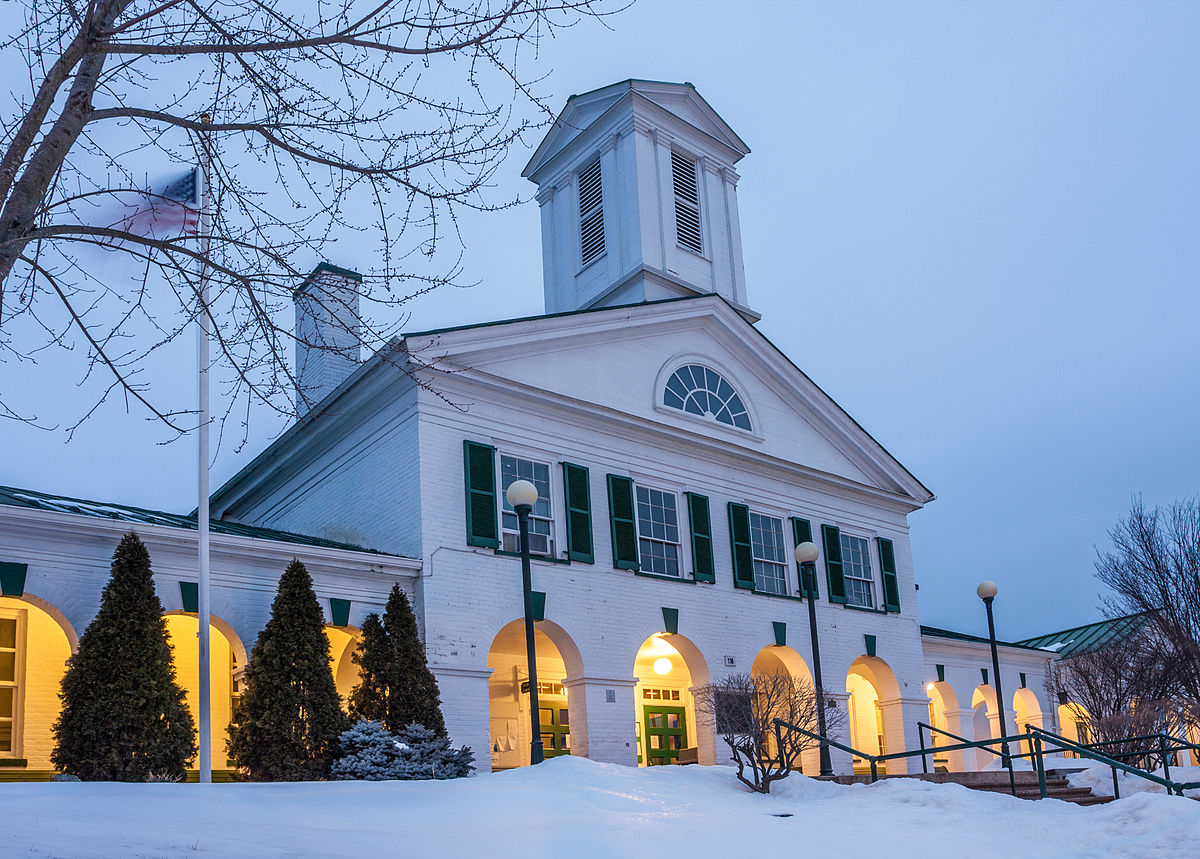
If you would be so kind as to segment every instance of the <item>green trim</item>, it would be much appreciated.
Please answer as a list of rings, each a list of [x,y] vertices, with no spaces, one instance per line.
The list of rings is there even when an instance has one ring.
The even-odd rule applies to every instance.
[[[794,546],[798,546],[804,542],[813,542],[813,538],[810,520],[795,517],[791,517],[791,522]],[[815,573],[813,579],[813,593],[809,594],[805,585],[803,565],[796,561],[798,581],[797,593],[803,597],[820,598]]]
[[[355,280],[361,283],[363,275],[355,271],[337,266],[326,261],[322,261],[305,277],[300,286],[295,289],[293,293],[299,293],[304,291],[320,274],[327,273],[333,274]]]
[[[728,501],[727,509],[729,522],[731,553],[735,588],[754,590],[753,560],[749,519],[749,509],[746,505]]]
[[[335,626],[344,627],[349,626],[349,616],[351,605],[351,600],[338,598],[329,598],[331,623]]]
[[[568,560],[592,564],[595,560],[590,498],[590,477],[588,468],[563,461],[564,500],[566,509],[566,527]]]
[[[495,447],[467,440],[463,440],[467,546],[496,549],[500,546],[498,525],[495,474]]]
[[[935,664],[935,668],[938,680],[938,682],[945,682],[945,668],[944,664]]]
[[[989,644],[989,638],[922,625],[920,629],[921,635],[955,640]],[[1020,643],[997,641],[997,646],[1025,649],[1039,652],[1044,656],[1054,656],[1053,652],[1042,648]]]
[[[24,768],[28,766],[28,763],[27,759],[21,758],[0,758],[0,768]]]
[[[772,622],[775,645],[781,647],[786,646],[786,622],[777,621]]]
[[[900,612],[900,605],[898,583],[893,540],[880,537],[876,540],[880,564],[885,610],[889,612]]]
[[[607,474],[607,486],[609,502],[610,528],[613,562],[615,569],[640,571],[633,494],[633,482],[631,478]]]
[[[885,615],[889,613],[882,609],[852,605],[847,603],[843,605],[844,608],[849,610],[881,615]]]
[[[799,596],[783,594],[778,594],[754,590],[749,592],[754,595],[774,599],[788,600],[795,602],[804,602],[804,598]]]
[[[639,570],[633,570],[634,575],[645,578],[690,585],[697,585],[696,581],[692,579],[682,577],[670,576],[654,573],[649,573]]]
[[[179,586],[183,609],[186,612],[195,614],[199,612],[198,587],[198,582],[190,582],[180,581]]]
[[[988,670],[987,668],[981,668],[982,682],[983,685],[989,685]]]
[[[705,496],[690,492],[686,492],[690,528],[694,579],[699,582],[715,583],[715,568],[709,499]]]
[[[840,541],[840,531],[837,527],[832,525],[822,524],[821,529],[826,568],[829,599],[830,603],[846,604],[847,600],[846,595]]]
[[[865,652],[868,657],[876,657],[877,653],[877,636],[870,634],[864,634],[864,640]]]
[[[666,607],[661,607],[664,624],[664,631],[670,634],[678,634],[679,622],[679,609]]]
[[[1019,673],[1020,683],[1020,688],[1027,688],[1026,673],[1022,672]]]
[[[18,598],[23,597],[28,565],[23,563],[7,562],[0,562],[0,595]]]
[[[533,614],[533,620],[536,622],[545,621],[546,596],[545,592],[531,591],[531,599]]]
[[[531,561],[562,565],[570,565],[570,561],[563,558],[558,558],[548,555],[532,554],[530,556]],[[501,549],[494,549],[493,554],[497,556],[516,558],[522,558],[521,552],[513,552]]]

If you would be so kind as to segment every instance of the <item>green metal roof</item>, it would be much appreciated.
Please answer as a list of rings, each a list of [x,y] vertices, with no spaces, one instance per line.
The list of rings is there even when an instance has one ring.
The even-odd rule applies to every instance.
[[[1142,613],[1105,620],[1024,640],[1018,643],[1025,646],[1053,651],[1061,656],[1067,656],[1094,649],[1108,643],[1125,638],[1137,631],[1147,622],[1147,616]]]
[[[112,503],[92,501],[49,494],[31,490],[0,486],[0,505],[103,518],[138,524],[158,525],[197,530],[197,520],[194,515],[182,515]],[[210,525],[211,532],[310,546],[382,554],[376,550],[314,537],[220,520],[211,520]]]
[[[976,643],[990,644],[989,638],[923,625],[920,628],[922,635]],[[1035,646],[1020,642],[1009,642],[997,640],[999,646],[1024,648],[1029,649],[1042,649]]]

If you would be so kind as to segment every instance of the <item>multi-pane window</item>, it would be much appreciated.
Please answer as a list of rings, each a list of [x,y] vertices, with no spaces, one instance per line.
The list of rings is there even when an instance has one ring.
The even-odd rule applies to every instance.
[[[703,253],[699,192],[696,165],[693,161],[672,150],[671,157],[677,233],[677,241],[679,245],[697,253]]]
[[[644,572],[678,577],[680,540],[676,494],[637,485],[636,489],[640,568]]]
[[[501,454],[502,549],[506,551],[516,552],[520,550],[518,517],[505,496],[509,486],[516,480],[528,480],[538,489],[538,500],[528,516],[530,553],[535,555],[554,556],[553,523],[550,482],[550,468],[548,464]]]
[[[18,618],[13,616],[0,617],[0,755],[9,754],[15,752],[17,705],[18,698],[19,634]]]
[[[749,517],[754,576],[754,586],[756,591],[774,594],[786,595],[787,591],[786,578],[787,562],[782,519],[751,512]]]
[[[679,368],[668,381],[664,390],[663,405],[699,416],[712,418],[719,422],[745,430],[751,430],[751,424],[747,410],[740,397],[728,381],[712,369],[696,364],[690,364]]]
[[[866,539],[842,533],[840,539],[847,604],[867,608],[874,608],[872,571],[869,550],[869,544]]]
[[[604,224],[601,163],[598,159],[578,174],[578,191],[580,232],[581,264],[586,265],[604,252]]]

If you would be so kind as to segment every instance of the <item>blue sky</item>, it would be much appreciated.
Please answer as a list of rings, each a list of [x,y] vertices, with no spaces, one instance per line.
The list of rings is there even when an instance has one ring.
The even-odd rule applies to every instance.
[[[1200,271],[1200,5],[1168,2],[787,3],[642,1],[602,26],[583,24],[544,46],[537,63],[550,74],[540,86],[557,107],[570,95],[630,77],[690,81],[754,150],[740,164],[739,198],[750,304],[764,315],[759,327],[939,497],[910,518],[922,622],[979,633],[986,628],[974,584],[987,577],[998,581],[997,620],[1001,637],[1022,637],[1090,621],[1099,615],[1094,551],[1137,492],[1154,505],[1197,492]],[[189,441],[165,444],[162,431],[116,401],[104,407],[66,444],[63,435],[0,422],[0,483],[179,511],[194,506],[194,449]],[[448,289],[413,303],[411,329],[540,313],[542,294],[538,214],[533,204],[463,220],[466,277],[481,283],[468,293]],[[0,387],[54,423],[84,401],[77,368],[48,357],[38,368],[0,364]],[[214,485],[236,472],[281,429],[275,417],[252,414],[247,445],[224,444],[214,468]],[[192,342],[187,337],[156,370],[156,383],[192,386]],[[517,149],[499,176],[498,197],[532,191],[518,175],[530,152]],[[328,251],[331,262],[369,268],[364,242],[345,235]]]

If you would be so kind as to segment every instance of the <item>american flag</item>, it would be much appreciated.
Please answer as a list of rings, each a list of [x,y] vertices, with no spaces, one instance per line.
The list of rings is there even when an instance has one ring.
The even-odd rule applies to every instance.
[[[144,205],[126,221],[125,228],[131,232],[162,238],[181,235],[193,235],[198,233],[200,201],[199,195],[201,182],[198,168],[192,168],[182,176],[168,184],[161,194],[155,195],[147,194]]]

